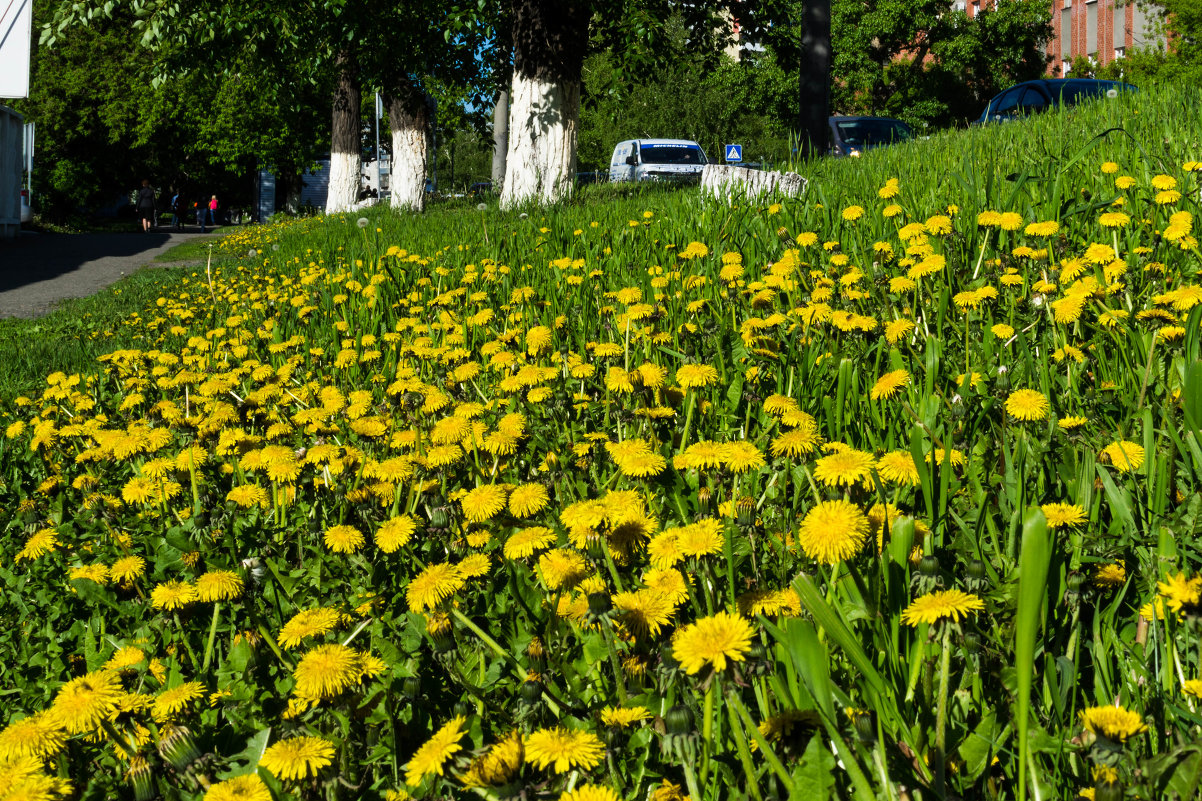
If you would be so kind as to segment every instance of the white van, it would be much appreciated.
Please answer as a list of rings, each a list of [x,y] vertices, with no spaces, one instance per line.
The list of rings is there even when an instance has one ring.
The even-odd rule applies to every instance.
[[[621,141],[615,148],[611,158],[609,175],[610,181],[680,180],[687,181],[699,181],[704,165],[709,161],[698,143],[690,140],[668,139],[640,139]]]

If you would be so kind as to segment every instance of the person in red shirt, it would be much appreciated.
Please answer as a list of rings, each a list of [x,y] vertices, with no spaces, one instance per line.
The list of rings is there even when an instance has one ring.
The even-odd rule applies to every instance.
[[[218,226],[217,218],[218,200],[216,195],[213,194],[208,204],[209,216],[209,220],[214,227]]]

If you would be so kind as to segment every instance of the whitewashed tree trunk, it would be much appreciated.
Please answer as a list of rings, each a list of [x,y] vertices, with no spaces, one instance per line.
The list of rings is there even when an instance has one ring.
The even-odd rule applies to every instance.
[[[500,204],[507,209],[531,201],[542,204],[552,203],[570,196],[575,173],[580,94],[580,81],[555,81],[523,76],[515,71],[512,84],[512,96],[510,106],[509,143],[506,159],[505,181]]]
[[[388,110],[390,126],[392,130],[392,152],[390,169],[391,187],[391,207],[398,210],[421,211],[424,207],[426,198],[425,183],[427,168],[427,143],[430,124],[430,116],[425,94],[408,79],[402,79],[388,96]]]
[[[506,161],[509,138],[508,132],[509,116],[508,91],[501,91],[494,107],[494,116],[493,131],[494,147],[491,171],[491,178],[495,192],[503,186],[506,172]]]
[[[326,213],[339,213],[351,209],[357,201],[360,187],[361,132],[360,91],[356,66],[349,52],[344,51],[338,55],[339,74],[332,105],[332,126],[330,170],[326,208]]]
[[[728,203],[771,195],[797,197],[806,189],[806,180],[798,174],[756,170],[730,165],[708,164],[703,168],[700,185],[702,194]]]
[[[501,204],[506,209],[529,202],[550,203],[569,197],[574,183],[583,58],[586,51],[593,4],[584,0],[512,0],[513,70],[509,103],[508,144]]]

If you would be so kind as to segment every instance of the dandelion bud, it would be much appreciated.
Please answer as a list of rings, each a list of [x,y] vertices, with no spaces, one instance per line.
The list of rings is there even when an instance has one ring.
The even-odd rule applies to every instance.
[[[867,745],[871,745],[876,742],[877,732],[875,713],[871,711],[857,709],[852,712],[852,718],[857,737],[860,742]]]
[[[466,717],[472,714],[474,710],[471,704],[461,700],[455,703],[453,706],[454,715],[462,717]]]
[[[609,594],[605,592],[590,593],[588,596],[589,614],[593,617],[601,617],[606,615],[612,608],[612,603]]]
[[[150,764],[142,755],[137,754],[130,761],[130,766],[126,775],[127,780],[133,787],[136,801],[149,801],[155,795]]]
[[[1073,593],[1078,593],[1086,583],[1088,577],[1084,574],[1079,572],[1074,572],[1069,575],[1067,579],[1067,586],[1069,591]]]
[[[545,655],[545,649],[542,642],[538,637],[533,637],[525,650],[529,657],[533,659],[542,659]]]
[[[444,529],[448,527],[449,523],[449,512],[448,507],[441,505],[430,509],[429,514],[429,525],[431,529]]]
[[[698,517],[707,517],[711,516],[711,509],[712,493],[709,487],[700,487],[697,493]]]
[[[401,688],[402,692],[402,696],[408,700],[416,699],[419,695],[421,690],[421,681],[419,676],[411,676],[403,679]]]
[[[751,527],[755,523],[756,505],[755,499],[750,497],[744,496],[737,501],[736,506],[736,514],[737,524],[742,527]]]
[[[938,576],[940,567],[938,558],[932,555],[922,556],[922,558],[919,563],[919,569],[922,575],[928,578],[933,578]]]
[[[520,685],[519,692],[522,699],[529,703],[537,702],[541,697],[543,690],[543,683],[537,679],[528,679]]]
[[[189,728],[181,725],[166,724],[160,729],[158,749],[160,755],[175,771],[183,771],[201,756]]]
[[[695,726],[694,716],[692,710],[681,703],[669,709],[664,717],[667,733],[674,736],[685,736],[693,733]]]
[[[968,631],[964,633],[962,644],[965,650],[971,654],[979,652],[982,644],[980,634],[974,631]]]
[[[968,578],[975,580],[982,580],[986,578],[986,566],[984,562],[978,559],[973,559],[968,562],[967,569]]]

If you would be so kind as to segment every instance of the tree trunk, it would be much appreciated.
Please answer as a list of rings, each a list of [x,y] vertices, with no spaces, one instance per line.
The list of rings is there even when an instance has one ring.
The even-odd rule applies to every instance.
[[[581,88],[581,74],[591,12],[590,4],[581,0],[514,0],[513,19],[514,62],[509,114],[509,139],[501,204],[507,209],[527,202],[550,203],[569,197],[574,181]]]
[[[332,128],[329,182],[326,209],[326,213],[338,213],[348,210],[357,202],[361,179],[360,175],[361,143],[361,103],[357,66],[350,51],[341,51],[337,57],[338,79],[332,102]]]
[[[494,147],[491,174],[491,178],[494,188],[498,189],[503,186],[506,172],[506,159],[509,137],[508,133],[509,113],[508,91],[501,91],[498,96],[494,109],[494,116],[493,133]]]
[[[802,42],[802,61],[800,73],[799,122],[802,154],[807,159],[827,153],[829,138],[831,38],[831,0],[807,0],[804,13],[804,30]]]
[[[430,111],[425,93],[408,78],[401,78],[387,94],[387,104],[392,137],[392,153],[390,165],[391,207],[399,210],[422,211],[425,203],[425,183],[427,167],[427,140],[430,124]]]

